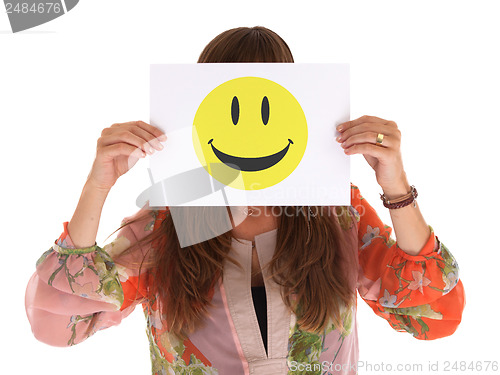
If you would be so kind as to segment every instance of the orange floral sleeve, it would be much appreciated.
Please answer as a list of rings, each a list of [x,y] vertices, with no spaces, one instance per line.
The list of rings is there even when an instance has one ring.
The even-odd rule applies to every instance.
[[[435,234],[433,228],[429,226],[431,233],[429,238],[418,255],[410,255],[403,251],[391,236],[392,228],[384,224],[375,211],[362,196],[357,186],[351,184],[351,202],[358,226],[358,249],[359,261],[358,290],[361,297],[377,315],[387,320],[394,330],[410,332],[415,338],[429,340],[448,336],[454,333],[460,322],[465,303],[465,295],[463,286],[459,276],[459,266],[451,253]]]

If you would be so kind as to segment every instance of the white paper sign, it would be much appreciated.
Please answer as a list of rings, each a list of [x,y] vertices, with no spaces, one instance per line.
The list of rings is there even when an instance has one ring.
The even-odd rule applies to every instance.
[[[225,206],[350,205],[350,160],[335,139],[338,134],[335,126],[350,119],[349,64],[245,63],[221,63],[217,64],[152,64],[150,72],[150,124],[164,131],[167,136],[164,149],[150,156],[150,176],[154,185],[148,194],[150,206]]]

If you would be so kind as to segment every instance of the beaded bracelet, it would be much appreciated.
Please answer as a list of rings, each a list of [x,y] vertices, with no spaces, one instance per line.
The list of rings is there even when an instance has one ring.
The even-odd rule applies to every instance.
[[[382,200],[385,207],[391,209],[396,209],[404,207],[412,203],[413,201],[413,207],[416,207],[416,199],[418,195],[416,188],[415,188],[413,184],[411,187],[411,191],[407,194],[401,197],[394,199],[390,201],[385,197],[385,194],[380,194],[381,200]]]

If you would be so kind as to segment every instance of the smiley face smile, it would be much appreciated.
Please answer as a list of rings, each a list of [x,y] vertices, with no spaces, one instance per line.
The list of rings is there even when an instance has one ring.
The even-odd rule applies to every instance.
[[[264,170],[271,167],[279,162],[286,154],[290,146],[294,142],[290,139],[288,139],[289,143],[285,148],[278,152],[274,154],[262,157],[253,157],[249,158],[233,156],[222,152],[215,147],[212,142],[213,138],[208,142],[211,146],[214,153],[220,161],[232,168],[235,166],[241,171],[252,172]]]

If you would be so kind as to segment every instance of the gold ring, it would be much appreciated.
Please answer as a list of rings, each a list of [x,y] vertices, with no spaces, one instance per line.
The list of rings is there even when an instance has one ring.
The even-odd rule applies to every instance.
[[[383,141],[384,135],[380,133],[378,133],[376,141],[376,145],[381,145]]]

